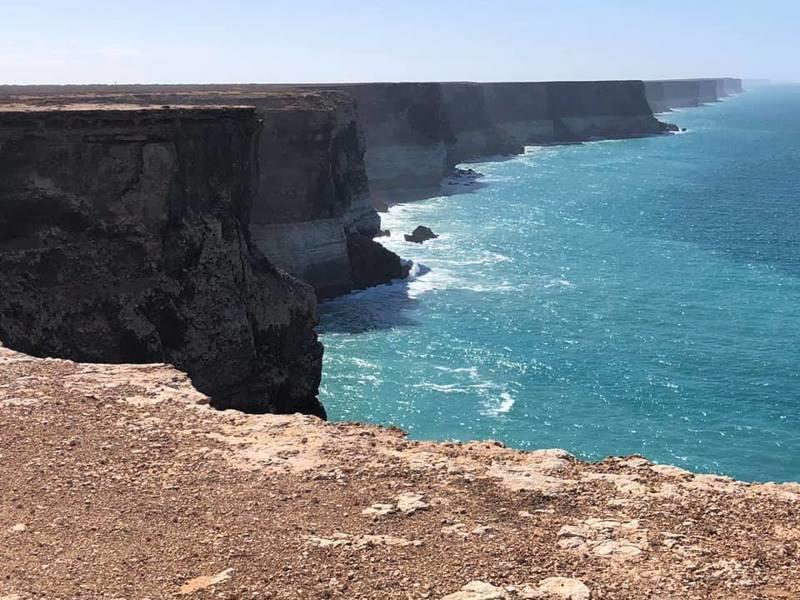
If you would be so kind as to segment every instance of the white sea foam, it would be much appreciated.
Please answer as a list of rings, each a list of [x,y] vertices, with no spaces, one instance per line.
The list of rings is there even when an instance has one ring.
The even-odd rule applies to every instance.
[[[560,287],[565,287],[569,288],[574,287],[574,284],[568,280],[563,278],[561,279],[553,279],[548,283],[544,285],[545,288]]]
[[[511,258],[502,254],[488,251],[482,253],[480,258],[464,260],[459,261],[457,260],[450,261],[455,265],[460,266],[483,265],[491,265],[506,262],[510,262]]]
[[[423,269],[412,270],[408,282],[408,293],[410,297],[415,298],[427,292],[446,290],[466,290],[481,293],[504,292],[512,291],[518,289],[506,280],[487,285],[467,280],[454,276],[453,272],[446,268],[438,267],[429,270]]]
[[[497,409],[497,412],[502,414],[510,411],[513,406],[515,402],[514,398],[507,392],[500,393],[501,402]]]
[[[456,393],[470,393],[468,388],[461,387],[457,384],[436,384],[428,382],[416,384],[412,387],[427,389],[438,392],[447,394]]]
[[[513,407],[515,403],[515,399],[507,392],[501,392],[498,399],[495,399],[494,406],[488,408],[484,411],[487,416],[496,416],[508,413]]]
[[[451,373],[468,373],[470,377],[474,379],[478,378],[479,374],[477,368],[473,366],[471,367],[453,368],[442,366],[434,366],[435,369],[441,371]]]
[[[365,360],[358,358],[354,357],[350,360],[357,366],[361,368],[377,369],[378,365]]]

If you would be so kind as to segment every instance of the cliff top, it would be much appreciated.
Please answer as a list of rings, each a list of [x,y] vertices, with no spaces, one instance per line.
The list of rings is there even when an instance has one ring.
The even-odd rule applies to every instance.
[[[181,373],[166,365],[105,365],[33,358],[0,347],[0,556],[0,598],[152,597],[285,598],[649,598],[797,598],[800,592],[799,484],[750,484],[653,464],[641,457],[611,458],[596,464],[582,462],[563,451],[518,452],[492,442],[463,444],[412,442],[397,430],[354,424],[322,422],[312,417],[255,415],[214,411]]]
[[[22,93],[11,93],[0,91],[0,111],[22,110],[31,111],[75,110],[176,110],[171,104],[177,104],[181,110],[190,109],[202,110],[251,107],[256,106],[262,109],[294,111],[299,110],[332,110],[343,104],[352,102],[350,96],[339,90],[275,90],[271,91],[245,90],[182,89],[166,90],[147,88],[135,91],[111,88],[97,91],[72,89],[67,90],[27,90]]]
[[[217,116],[221,114],[251,114],[254,110],[252,106],[240,105],[183,105],[175,106],[141,103],[130,103],[108,104],[93,102],[62,103],[58,102],[38,103],[15,102],[5,104],[0,102],[0,117],[37,116],[50,116],[67,113],[72,116],[79,117],[87,117],[101,114],[104,118],[113,117],[126,119],[135,114],[144,114],[166,118],[185,117],[198,117]]]

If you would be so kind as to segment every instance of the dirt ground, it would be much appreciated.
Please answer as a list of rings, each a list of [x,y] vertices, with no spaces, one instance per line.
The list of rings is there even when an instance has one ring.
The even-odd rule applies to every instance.
[[[330,424],[305,416],[258,416],[212,410],[183,374],[165,365],[97,365],[28,357],[0,347],[0,600],[47,598],[242,598],[426,598],[455,600],[515,598],[608,599],[800,599],[800,484],[749,484],[653,464],[640,457],[610,458],[598,464],[583,463],[562,451],[517,452],[495,443],[445,444],[410,442],[397,430],[354,424]]]

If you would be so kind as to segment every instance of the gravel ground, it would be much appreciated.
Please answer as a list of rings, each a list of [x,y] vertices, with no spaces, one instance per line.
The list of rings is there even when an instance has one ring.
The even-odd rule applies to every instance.
[[[95,365],[31,358],[0,347],[0,600],[43,598],[287,598],[443,598],[467,600],[501,598],[631,599],[635,598],[800,599],[800,484],[749,484],[653,464],[640,457],[610,458],[598,464],[581,463],[563,451],[517,452],[495,443],[441,444],[408,441],[398,430],[355,424],[329,424],[304,416],[260,416],[215,412],[182,374],[165,365]]]

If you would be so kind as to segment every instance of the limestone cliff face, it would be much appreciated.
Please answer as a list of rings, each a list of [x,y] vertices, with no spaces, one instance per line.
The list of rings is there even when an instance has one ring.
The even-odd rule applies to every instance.
[[[741,78],[722,78],[690,79],[650,81],[645,82],[647,100],[654,113],[667,112],[673,108],[694,107],[707,103],[716,102],[725,97],[743,92]]]
[[[729,95],[740,94],[744,92],[743,84],[741,78],[729,78],[723,78],[723,87],[725,95]]]
[[[447,150],[447,163],[450,168],[462,162],[482,157],[519,153],[524,149],[505,132],[490,110],[485,84],[473,83],[441,83],[446,118],[452,135],[446,146]]]
[[[556,141],[555,123],[551,115],[549,85],[545,83],[521,83],[500,83],[482,84],[492,121],[518,149],[528,144]]]
[[[274,86],[70,86],[66,88],[37,87],[8,89],[7,94],[23,95],[26,102],[58,102],[68,104],[89,100],[95,103],[116,104],[135,102],[162,105],[208,104],[253,106],[264,125],[257,152],[258,160],[257,178],[250,229],[253,242],[274,263],[292,275],[311,284],[320,298],[336,296],[361,287],[365,280],[377,285],[404,276],[406,271],[398,257],[371,240],[380,229],[380,219],[372,204],[364,161],[365,143],[357,119],[353,98],[347,93],[330,89],[281,89]],[[352,257],[361,266],[370,265],[376,269],[368,273],[354,273]],[[348,244],[349,238],[355,235],[370,239],[369,243]],[[353,256],[354,248],[369,253],[369,261]]]
[[[654,113],[660,113],[667,112],[673,108],[691,107],[700,105],[700,83],[696,80],[676,80],[672,81],[649,81],[645,83],[647,99]]]
[[[719,100],[718,91],[718,80],[714,79],[698,79],[699,89],[699,101],[701,104],[717,102]]]
[[[646,99],[644,84],[640,81],[604,81],[602,82],[560,82],[548,84],[548,101],[556,140],[582,140],[602,138],[622,138],[658,134],[667,130],[666,126],[655,118]]]
[[[186,371],[218,407],[234,407],[256,412],[301,412],[325,414],[316,397],[320,378],[322,349],[313,330],[318,318],[311,289],[272,267],[251,240],[249,229],[252,201],[258,182],[256,155],[260,125],[252,108],[75,107],[63,110],[0,110],[0,296],[0,338],[7,346],[39,356],[55,356],[93,362],[169,362]]]
[[[378,203],[383,201],[387,190],[414,188],[438,187],[442,177],[447,172],[448,154],[448,144],[454,141],[445,112],[441,85],[437,83],[377,83],[339,86],[355,99],[359,122],[366,137],[366,151],[365,160],[372,196]]]
[[[402,191],[416,188],[437,190],[442,176],[458,163],[499,154],[519,153],[528,144],[651,135],[665,131],[666,126],[655,119],[645,96],[645,89],[642,81],[610,81],[606,82],[503,83],[362,84],[342,87],[355,97],[360,121],[367,140],[367,171],[374,197],[391,201]]]

